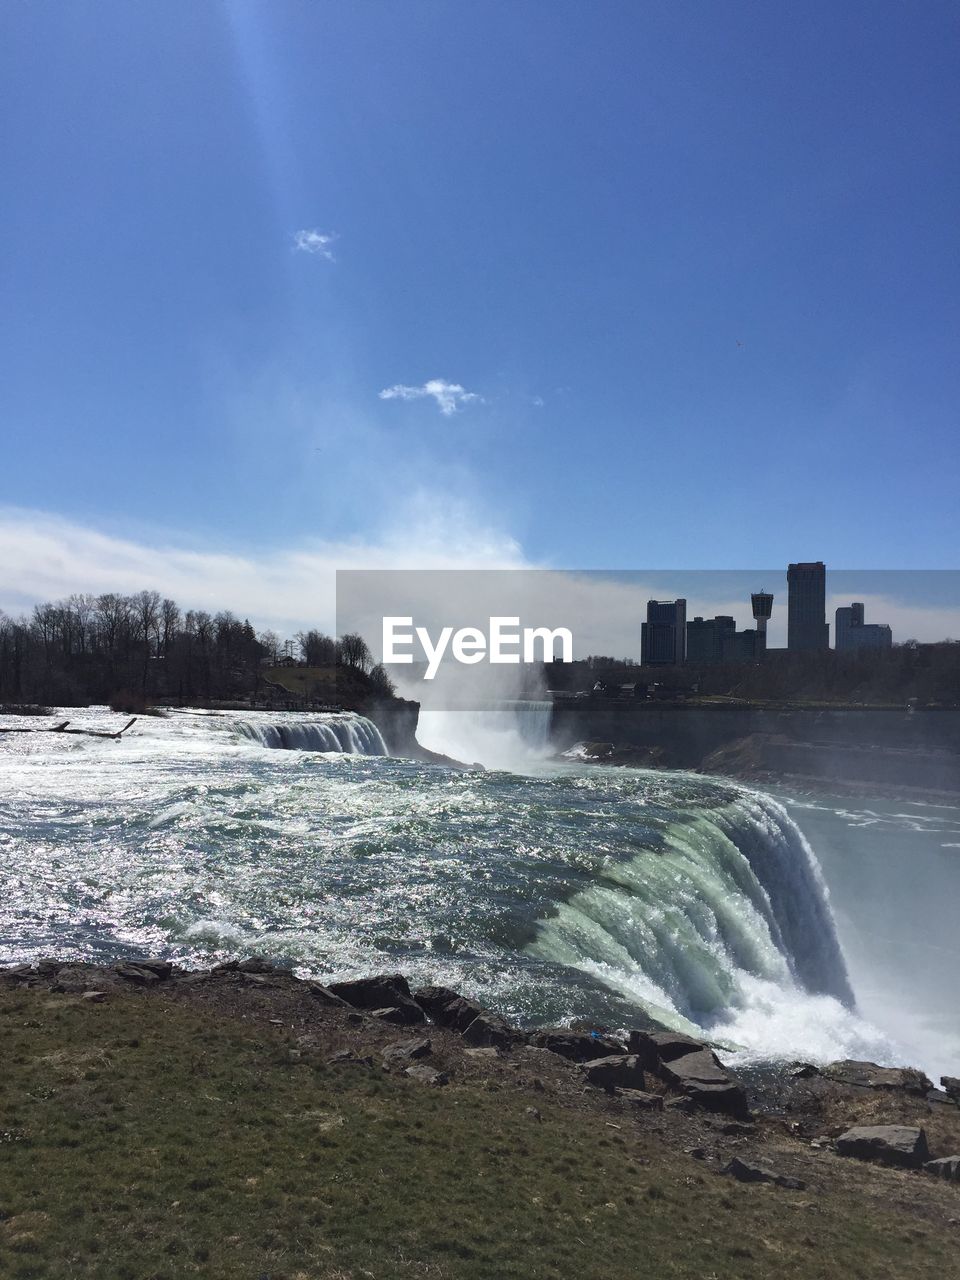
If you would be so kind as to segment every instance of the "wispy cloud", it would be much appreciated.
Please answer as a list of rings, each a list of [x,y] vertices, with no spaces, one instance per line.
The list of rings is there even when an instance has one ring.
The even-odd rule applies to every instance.
[[[294,232],[294,247],[297,251],[319,256],[331,262],[336,260],[331,246],[338,238],[335,233],[326,233],[314,228],[305,228]]]
[[[462,406],[471,402],[482,402],[482,397],[476,393],[468,392],[462,385],[449,382],[443,379],[432,379],[419,386],[398,384],[380,391],[379,398],[385,400],[399,399],[408,401],[425,398],[434,398],[443,416],[452,416]]]
[[[50,513],[0,506],[0,610],[14,617],[41,601],[58,599],[75,592],[133,592],[147,587],[173,597],[185,607],[236,610],[258,626],[269,626],[290,634],[305,626],[335,627],[335,572],[347,569],[415,569],[520,568],[529,565],[518,542],[487,519],[483,511],[430,490],[410,494],[388,523],[365,538],[346,541],[310,540],[262,552],[225,552],[159,529],[150,536],[117,536]]]

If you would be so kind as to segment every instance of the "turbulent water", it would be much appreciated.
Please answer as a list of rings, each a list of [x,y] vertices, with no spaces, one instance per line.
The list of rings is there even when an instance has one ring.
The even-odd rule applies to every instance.
[[[165,719],[141,719],[120,742],[33,734],[0,735],[0,960],[52,955],[103,960],[137,952],[161,953],[197,965],[256,950],[328,978],[388,968],[462,988],[513,1017],[534,1023],[588,1017],[626,1026],[642,1011],[674,1026],[700,1028],[744,1055],[902,1059],[911,1050],[859,1016],[817,857],[780,801],[734,784],[677,774],[540,764],[535,771],[459,771],[386,757],[379,732],[361,717],[176,713]],[[112,727],[119,718],[95,709],[62,713],[78,724]],[[537,710],[512,751],[534,758]],[[505,747],[507,732],[497,712],[483,730]]]

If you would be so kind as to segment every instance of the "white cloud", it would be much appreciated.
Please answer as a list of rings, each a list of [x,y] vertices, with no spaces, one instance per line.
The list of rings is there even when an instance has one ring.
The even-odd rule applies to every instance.
[[[338,238],[335,233],[324,233],[315,228],[311,229],[299,229],[294,234],[294,248],[298,251],[320,256],[325,259],[332,262],[336,260],[331,246]]]
[[[182,607],[232,611],[261,627],[270,627],[288,635],[308,625],[334,629],[336,571],[352,569],[479,569],[528,567],[519,544],[487,521],[477,510],[434,493],[416,493],[379,534],[360,541],[313,540],[263,553],[232,553],[184,544],[184,539],[162,531],[148,538],[114,536],[46,512],[0,507],[0,610],[15,617],[38,602],[60,599],[74,592],[130,592],[152,588],[175,599]]]
[[[475,393],[466,391],[462,385],[448,382],[443,379],[432,379],[419,386],[413,386],[398,384],[380,391],[379,398],[384,400],[399,399],[408,401],[430,397],[434,399],[444,416],[452,416],[459,406],[475,401],[482,402],[482,397]]]

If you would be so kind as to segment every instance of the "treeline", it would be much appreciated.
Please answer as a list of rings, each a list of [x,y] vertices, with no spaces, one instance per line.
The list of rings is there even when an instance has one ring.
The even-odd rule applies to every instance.
[[[13,619],[0,613],[0,703],[12,704],[81,705],[106,702],[120,706],[169,701],[183,703],[243,698],[258,690],[265,668],[297,662],[312,666],[347,669],[375,691],[389,693],[389,682],[381,669],[374,668],[368,648],[360,635],[345,635],[337,640],[313,629],[286,641],[270,630],[257,632],[251,624],[228,611],[183,610],[175,601],[148,590],[132,594],[76,594],[58,602],[37,605],[30,616]]]

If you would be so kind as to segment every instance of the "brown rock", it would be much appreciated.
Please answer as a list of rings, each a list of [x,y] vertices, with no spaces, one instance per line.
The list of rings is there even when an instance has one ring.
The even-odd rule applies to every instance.
[[[822,1069],[821,1074],[826,1078],[839,1083],[866,1088],[900,1090],[923,1096],[934,1086],[922,1071],[910,1068],[888,1068],[866,1061],[844,1060],[832,1063]]]
[[[923,1166],[924,1170],[946,1180],[957,1182],[960,1181],[960,1155],[954,1155],[925,1162]]]
[[[429,1056],[432,1050],[430,1039],[423,1038],[414,1040],[397,1041],[387,1045],[382,1051],[382,1058],[388,1062],[396,1062],[413,1060]]]
[[[328,989],[354,1008],[374,1011],[390,1008],[402,1011],[401,1015],[405,1023],[414,1024],[425,1020],[422,1008],[413,1000],[406,979],[400,974],[376,975],[365,978],[328,984]]]
[[[463,1038],[467,1043],[477,1047],[493,1047],[504,1050],[509,1049],[523,1038],[521,1033],[500,1016],[488,1011],[481,1011],[462,1032]]]
[[[601,1057],[624,1054],[624,1045],[613,1037],[596,1032],[580,1032],[563,1028],[546,1028],[533,1033],[530,1038],[530,1043],[535,1047],[546,1049],[572,1061],[583,1062],[595,1060]]]
[[[344,1000],[323,984],[315,981],[307,981],[306,985],[311,995],[321,1003],[333,1007],[337,1007],[345,1009],[350,1007]]]
[[[587,1081],[591,1085],[611,1091],[618,1089],[644,1091],[646,1082],[639,1058],[635,1055],[621,1054],[607,1056],[582,1064],[582,1068]]]
[[[447,1074],[427,1066],[414,1065],[406,1068],[406,1074],[421,1083],[435,1087],[442,1087],[450,1081]]]
[[[156,973],[149,969],[136,964],[125,962],[120,962],[115,967],[116,974],[123,979],[142,985],[150,985],[158,983],[160,979]]]
[[[702,1049],[674,1059],[660,1067],[662,1077],[698,1105],[706,1110],[723,1112],[739,1118],[746,1118],[749,1114],[745,1092],[736,1080],[718,1064],[717,1059],[711,1051]]]
[[[771,1183],[788,1189],[799,1190],[805,1189],[806,1184],[801,1180],[789,1175],[780,1174],[764,1166],[746,1162],[735,1156],[720,1172],[743,1182],[754,1183],[760,1182]]]
[[[630,1105],[640,1110],[662,1111],[664,1102],[661,1095],[637,1089],[617,1089],[615,1094]]]
[[[638,1030],[632,1030],[629,1035],[628,1048],[630,1052],[640,1057],[643,1065],[647,1070],[656,1071],[661,1063],[668,1062],[690,1053],[703,1050],[709,1052],[702,1042],[682,1033],[676,1032],[649,1032]]]
[[[930,1159],[925,1131],[921,1128],[897,1125],[875,1125],[853,1127],[836,1140],[836,1148],[839,1154],[864,1159],[875,1159],[882,1163],[917,1169]]]

